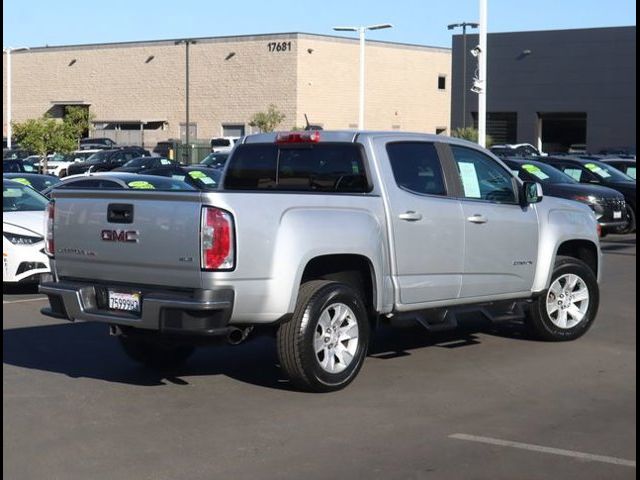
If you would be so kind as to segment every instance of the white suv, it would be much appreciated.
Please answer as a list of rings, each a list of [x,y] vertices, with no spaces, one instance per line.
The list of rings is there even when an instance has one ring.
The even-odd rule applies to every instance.
[[[238,141],[241,137],[234,137],[228,136],[226,137],[216,137],[212,138],[210,143],[211,147],[211,151],[214,153],[227,153],[231,151],[234,146]]]

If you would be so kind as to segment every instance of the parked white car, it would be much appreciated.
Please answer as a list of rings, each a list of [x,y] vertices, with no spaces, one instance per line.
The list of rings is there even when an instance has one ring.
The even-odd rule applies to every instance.
[[[67,174],[67,170],[70,165],[76,162],[82,162],[95,153],[102,151],[101,149],[85,149],[83,150],[78,150],[66,155],[58,154],[49,155],[47,163],[47,173],[61,177],[65,177]]]
[[[49,258],[44,254],[45,240],[44,236],[45,214],[47,199],[33,189],[23,184],[5,179],[3,183],[3,283],[36,282],[42,274],[50,272]]]
[[[212,138],[210,143],[211,147],[211,152],[216,153],[227,153],[231,151],[240,138],[241,137],[234,137],[229,136],[225,137],[216,137]]]

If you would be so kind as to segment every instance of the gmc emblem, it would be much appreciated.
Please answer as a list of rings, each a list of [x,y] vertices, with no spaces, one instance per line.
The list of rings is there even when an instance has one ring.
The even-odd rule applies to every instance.
[[[114,242],[118,242],[137,243],[139,231],[113,230],[106,229],[101,231],[101,238],[103,241]]]

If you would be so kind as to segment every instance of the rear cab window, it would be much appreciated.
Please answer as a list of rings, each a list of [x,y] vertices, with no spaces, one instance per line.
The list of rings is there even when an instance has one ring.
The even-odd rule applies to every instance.
[[[362,150],[359,145],[351,143],[332,143],[282,145],[272,144],[248,144],[238,146],[235,152],[230,158],[224,181],[224,188],[228,190],[251,190],[255,191],[266,190],[336,193],[366,193],[372,190],[366,170]]]

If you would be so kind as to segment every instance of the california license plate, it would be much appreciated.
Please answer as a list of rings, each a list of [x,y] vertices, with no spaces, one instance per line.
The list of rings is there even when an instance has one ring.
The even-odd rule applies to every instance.
[[[140,313],[140,293],[127,293],[108,290],[108,299],[109,309],[136,313]]]
[[[616,219],[621,219],[622,217],[622,212],[620,211],[614,211],[613,214],[613,218]]]

